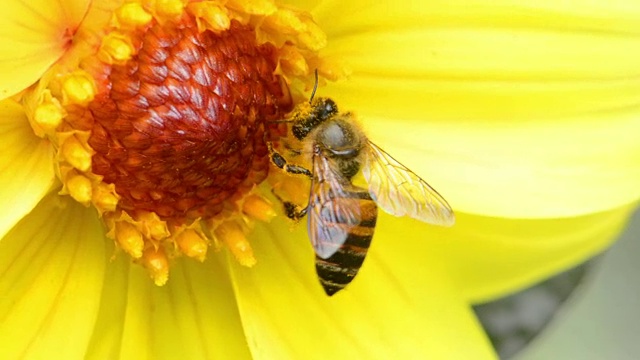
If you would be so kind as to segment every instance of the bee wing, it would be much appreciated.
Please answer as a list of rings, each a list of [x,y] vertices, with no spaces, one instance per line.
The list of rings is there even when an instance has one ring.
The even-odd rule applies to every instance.
[[[436,225],[451,226],[455,221],[454,213],[446,200],[420,177],[397,161],[378,146],[369,142],[366,166],[362,170],[369,187],[369,192],[380,207],[386,212],[396,216],[407,216]]]
[[[313,168],[314,178],[312,182],[308,215],[308,233],[317,256],[323,259],[331,257],[345,242],[349,234],[349,230],[361,223],[361,212],[356,201],[349,197],[344,187],[346,184],[330,165],[329,161],[324,156],[316,155],[313,158]]]

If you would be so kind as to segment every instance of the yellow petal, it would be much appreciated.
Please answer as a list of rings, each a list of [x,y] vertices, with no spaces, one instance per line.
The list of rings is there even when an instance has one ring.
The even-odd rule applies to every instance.
[[[325,295],[316,278],[311,246],[301,225],[292,235],[282,219],[276,219],[273,224],[255,231],[252,245],[259,261],[251,270],[239,266],[233,259],[229,261],[243,324],[253,356],[257,359],[323,358],[348,359],[352,358],[371,359],[493,359],[495,355],[466,303],[457,293],[447,275],[445,262],[426,253],[421,258],[406,256],[416,251],[410,240],[407,246],[398,241],[407,228],[391,227],[379,229],[375,243],[357,278],[346,289],[330,298]]]
[[[83,357],[100,305],[100,295],[103,285],[105,266],[108,260],[102,226],[93,212],[71,201],[66,201],[55,195],[51,195],[46,198],[5,236],[0,244],[0,330],[2,336],[2,345],[0,352],[2,358],[55,358],[76,359]]]
[[[58,60],[71,45],[73,35],[82,19],[91,1],[87,0],[57,1],[37,0],[33,1],[11,0],[5,0],[0,15],[0,39],[0,86],[0,100],[10,96],[22,90],[33,83],[54,63]]]
[[[166,285],[161,287],[154,285],[145,269],[137,265],[131,265],[129,258],[120,254],[115,261],[109,263],[105,276],[106,285],[101,298],[102,303],[87,353],[88,359],[177,359],[250,359],[235,300],[226,270],[215,259],[207,260],[204,265],[191,259],[178,260],[172,264],[170,278]]]
[[[635,204],[610,211],[574,218],[552,219],[508,219],[481,217],[458,213],[456,226],[446,229],[424,226],[425,252],[430,245],[432,250],[447,260],[450,274],[466,297],[472,302],[485,302],[521,289],[561,271],[571,268],[604,250],[617,239],[635,208]]]
[[[319,94],[336,98],[343,109],[356,111],[372,139],[434,185],[458,211],[515,218],[574,216],[616,208],[640,197],[640,167],[640,145],[635,136],[640,128],[640,27],[640,2],[619,1],[612,4],[587,1],[477,1],[381,2],[367,7],[361,0],[338,5],[332,1],[323,3],[315,12],[329,39],[326,55],[349,63],[354,74],[349,80],[320,89]],[[336,6],[352,16],[338,18],[329,10]]]
[[[0,157],[0,239],[26,214],[29,213],[49,190],[54,183],[55,177],[52,164],[53,150],[47,142],[35,136],[20,105],[10,100],[0,101],[0,142],[3,150]]]

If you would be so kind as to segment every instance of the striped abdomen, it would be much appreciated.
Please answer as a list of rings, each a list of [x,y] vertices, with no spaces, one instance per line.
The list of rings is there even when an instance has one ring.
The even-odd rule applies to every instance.
[[[345,193],[348,197],[332,200],[343,204],[343,206],[356,207],[360,208],[360,224],[339,223],[340,217],[336,215],[336,221],[332,225],[344,228],[348,235],[343,245],[333,255],[326,259],[316,256],[316,271],[320,281],[327,295],[331,296],[342,289],[354,279],[364,261],[374,233],[377,216],[377,206],[366,189],[350,186]]]

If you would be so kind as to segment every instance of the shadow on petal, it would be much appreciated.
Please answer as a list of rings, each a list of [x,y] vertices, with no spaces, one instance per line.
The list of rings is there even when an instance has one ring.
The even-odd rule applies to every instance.
[[[404,238],[417,236],[414,231],[406,227],[388,227],[379,229],[368,257],[355,281],[341,292],[330,298],[325,295],[316,278],[312,250],[301,225],[292,234],[281,218],[268,226],[255,230],[252,243],[259,263],[252,269],[243,268],[231,259],[229,265],[234,283],[243,324],[253,356],[257,359],[298,358],[364,358],[368,359],[455,358],[494,359],[493,351],[466,302],[457,293],[447,274],[444,262],[424,252],[421,256],[402,256],[417,252],[413,241],[401,242]]]
[[[12,100],[0,101],[0,141],[3,145],[2,154],[0,160],[0,198],[2,202],[0,209],[0,239],[23,217],[29,213],[50,190],[55,181],[54,169],[52,165],[53,151],[49,143],[35,136],[20,105]]]
[[[89,348],[87,357],[91,359],[119,358],[186,359],[251,359],[227,272],[220,262],[221,254],[211,254],[209,259],[203,264],[190,259],[178,259],[173,262],[168,283],[162,287],[156,286],[142,267],[131,263],[129,257],[119,252],[113,262],[109,263],[104,280],[105,284],[101,299],[101,307]]]

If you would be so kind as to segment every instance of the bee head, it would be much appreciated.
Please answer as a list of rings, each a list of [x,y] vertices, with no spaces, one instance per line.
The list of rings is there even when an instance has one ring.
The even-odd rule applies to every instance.
[[[328,119],[334,116],[339,112],[336,104],[332,99],[328,98],[319,97],[313,99],[308,106],[308,111],[303,111],[297,115],[292,128],[292,132],[297,139],[302,140],[314,129]]]

